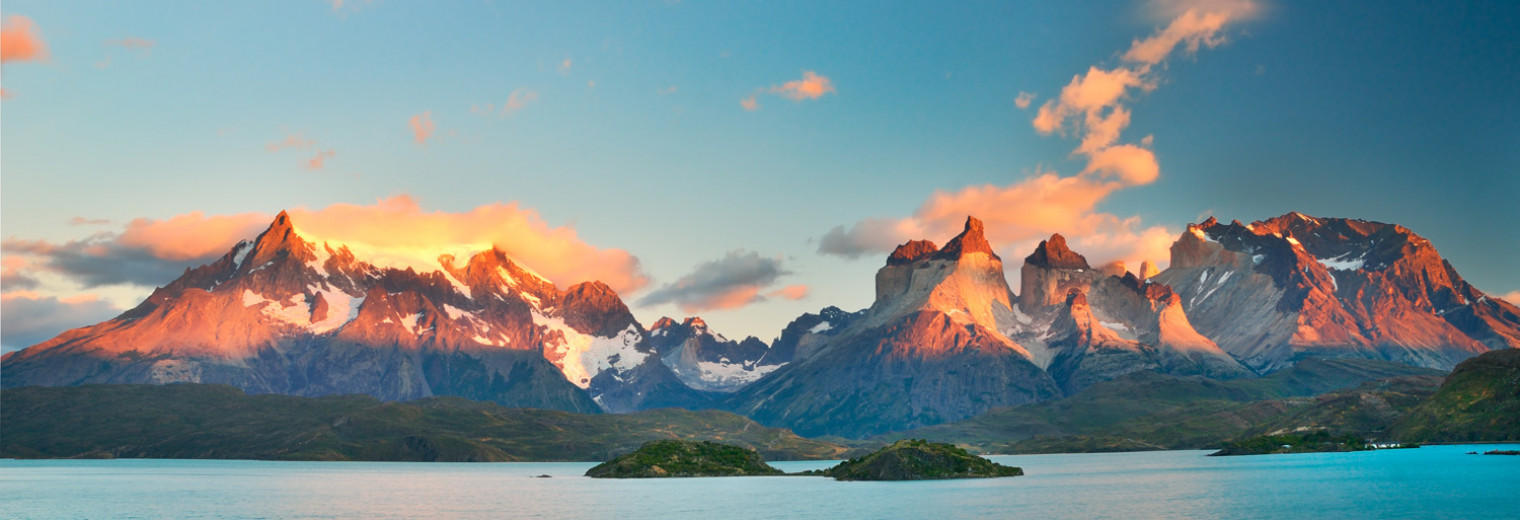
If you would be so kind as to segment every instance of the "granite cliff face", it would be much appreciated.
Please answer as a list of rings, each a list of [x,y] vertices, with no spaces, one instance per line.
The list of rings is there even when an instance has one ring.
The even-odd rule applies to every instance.
[[[464,260],[443,254],[432,271],[378,267],[354,256],[347,247],[305,240],[283,211],[257,239],[240,243],[219,260],[189,271],[116,319],[66,332],[47,342],[4,356],[3,383],[6,387],[33,385],[55,386],[94,383],[226,383],[252,392],[308,395],[363,393],[394,401],[449,394],[508,405],[584,412],[633,410],[655,403],[667,406],[701,402],[703,398],[681,384],[654,356],[643,329],[612,289],[598,282],[580,283],[563,291],[498,250],[481,251]]]
[[[940,249],[925,241],[912,241],[898,248],[876,276],[876,302],[858,316],[824,309],[834,317],[810,326],[813,336],[800,338],[793,361],[735,394],[728,401],[730,408],[764,423],[789,427],[801,434],[861,436],[952,421],[980,414],[991,408],[1054,398],[1062,394],[1056,382],[1031,361],[1027,352],[1001,332],[998,323],[1014,320],[1010,292],[1003,277],[1001,261],[984,239],[981,221],[971,218],[962,233]],[[804,315],[788,331],[813,320]]]
[[[1282,369],[1305,357],[1357,357],[1388,360],[1447,370],[1460,361],[1487,350],[1520,346],[1520,310],[1510,303],[1490,297],[1468,284],[1426,239],[1399,225],[1291,213],[1261,222],[1223,224],[1214,219],[1190,226],[1172,247],[1172,267],[1152,279],[1175,287],[1187,312],[1203,333],[1254,370],[1264,373]]]

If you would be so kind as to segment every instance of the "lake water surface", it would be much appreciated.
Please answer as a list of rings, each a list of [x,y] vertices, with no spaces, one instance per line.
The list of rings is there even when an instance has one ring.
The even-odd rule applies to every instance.
[[[606,480],[581,477],[591,463],[509,463],[477,464],[219,461],[191,460],[0,461],[0,517],[13,519],[180,518],[723,518],[1064,518],[1417,519],[1520,518],[1520,456],[1466,455],[1493,449],[1520,449],[1518,445],[1470,445],[1351,453],[1208,457],[1206,451],[994,456],[996,462],[1024,467],[1027,476],[984,480],[905,482],[839,482],[819,477],[744,477],[640,480]],[[774,462],[786,472],[825,467],[831,462]]]

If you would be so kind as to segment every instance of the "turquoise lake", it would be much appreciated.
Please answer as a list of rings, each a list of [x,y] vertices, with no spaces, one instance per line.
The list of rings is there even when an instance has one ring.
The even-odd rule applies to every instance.
[[[484,464],[294,462],[176,460],[0,461],[0,517],[11,519],[184,518],[207,519],[256,518],[950,518],[1121,519],[1139,518],[1342,519],[1394,518],[1431,519],[1520,518],[1520,456],[1468,455],[1469,450],[1520,449],[1520,445],[1466,445],[1351,453],[1208,457],[1206,451],[994,456],[993,461],[1024,467],[1027,476],[985,480],[902,482],[839,482],[819,477],[743,477],[645,480],[599,480],[581,476],[591,463],[506,463]],[[775,462],[786,471],[827,467],[831,462]]]

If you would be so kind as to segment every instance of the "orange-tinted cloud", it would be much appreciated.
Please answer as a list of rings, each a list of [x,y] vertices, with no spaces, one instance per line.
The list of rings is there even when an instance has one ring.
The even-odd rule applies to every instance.
[[[106,225],[112,222],[108,219],[91,219],[77,216],[69,219],[67,223],[72,226],[91,225]]]
[[[335,150],[329,149],[324,151],[319,151],[312,157],[306,161],[305,168],[311,170],[320,170],[324,168],[326,160],[335,156]]]
[[[423,113],[412,116],[409,121],[409,125],[414,135],[414,142],[418,144],[425,144],[435,131],[435,126],[430,117],[430,110]]]
[[[1180,47],[1188,53],[1223,42],[1222,29],[1252,2],[1205,1],[1168,2],[1169,8],[1184,4],[1231,5],[1234,10],[1205,11],[1182,9],[1168,25],[1149,38],[1135,40],[1122,59],[1130,64],[1109,69],[1092,65],[1085,73],[1074,76],[1057,97],[1043,103],[1031,123],[1039,133],[1075,136],[1080,142],[1071,155],[1087,158],[1086,166],[1074,176],[1044,172],[1007,186],[972,186],[953,192],[935,192],[910,217],[866,219],[847,227],[836,227],[821,237],[818,252],[850,257],[883,253],[910,239],[927,238],[941,243],[959,232],[967,214],[983,219],[988,240],[1006,258],[1021,259],[1039,242],[1053,233],[1066,234],[1074,249],[1100,264],[1118,260],[1135,269],[1143,259],[1163,264],[1176,233],[1162,226],[1143,226],[1138,217],[1124,217],[1100,211],[1097,206],[1115,191],[1156,182],[1160,175],[1159,162],[1150,147],[1154,139],[1148,135],[1135,144],[1119,142],[1130,121],[1130,110],[1123,104],[1130,96],[1151,91],[1161,83],[1154,68]],[[1024,107],[1034,98],[1021,94]],[[1004,265],[1016,269],[1017,260]]]
[[[1036,98],[1036,94],[1027,92],[1020,92],[1015,99],[1015,104],[1018,109],[1026,109],[1031,105],[1032,101]]]
[[[789,300],[801,300],[807,298],[810,293],[810,288],[806,285],[797,284],[784,287],[766,294],[770,297],[781,298]]]
[[[499,109],[491,103],[471,105],[470,113],[485,116],[497,115],[503,117],[510,115],[523,109],[538,98],[538,92],[525,88],[520,88],[513,91]]]
[[[289,211],[299,233],[310,241],[347,245],[359,256],[383,266],[436,270],[440,254],[466,255],[495,247],[563,287],[588,280],[600,280],[620,292],[637,290],[648,283],[637,258],[623,250],[598,248],[581,241],[572,227],[551,227],[532,209],[521,208],[515,203],[492,203],[464,212],[425,211],[409,196],[401,195],[369,205],[337,204],[314,210],[298,208]],[[196,212],[161,220],[134,219],[120,231],[99,233],[86,239],[57,244],[43,240],[6,239],[0,247],[5,254],[5,279],[46,270],[87,287],[122,284],[150,287],[168,283],[188,267],[205,264],[227,253],[238,240],[252,239],[272,222],[272,214],[254,213],[209,216]]]
[[[909,239],[929,239],[941,244],[960,232],[967,215],[984,220],[987,239],[1005,260],[1005,268],[1016,269],[1039,241],[1056,232],[1067,236],[1075,249],[1098,264],[1120,259],[1134,268],[1145,258],[1162,265],[1169,257],[1168,247],[1177,234],[1162,226],[1143,227],[1138,217],[1125,218],[1096,210],[1097,205],[1114,192],[1125,187],[1123,183],[1090,176],[1062,176],[1052,173],[1040,173],[1016,184],[1004,186],[988,185],[966,187],[956,192],[935,192],[909,218],[883,218],[863,220],[848,227],[837,226],[820,238],[819,253],[851,257],[884,253]]]
[[[46,59],[47,55],[47,48],[36,25],[30,18],[19,15],[10,15],[0,27],[0,62],[23,61],[36,61]]]
[[[745,110],[752,111],[758,110],[759,106],[757,98],[759,94],[766,93],[780,96],[795,101],[817,99],[829,93],[837,93],[830,78],[820,75],[813,71],[803,71],[803,78],[786,82],[780,85],[757,89],[750,95],[741,99],[741,105]]]
[[[789,81],[779,86],[770,87],[770,92],[792,100],[816,99],[826,94],[836,92],[831,80],[812,71],[804,71],[802,79]]]
[[[1520,305],[1520,290],[1516,290],[1499,296],[1498,297],[1507,301],[1515,305]]]
[[[572,227],[549,227],[534,210],[521,208],[515,203],[493,203],[460,213],[425,211],[410,197],[403,195],[380,201],[373,205],[335,204],[319,210],[293,209],[290,214],[299,232],[310,239],[340,242],[348,245],[358,254],[398,265],[411,265],[420,262],[433,269],[438,255],[447,252],[480,251],[494,246],[563,287],[584,281],[600,280],[620,292],[636,290],[648,283],[637,258],[622,249],[601,249],[582,242]]]
[[[1099,204],[1117,190],[1154,183],[1161,172],[1148,135],[1137,144],[1121,143],[1121,134],[1130,122],[1130,111],[1123,105],[1128,96],[1152,90],[1160,83],[1152,69],[1180,46],[1187,52],[1222,41],[1221,30],[1231,18],[1231,13],[1184,11],[1153,37],[1135,40],[1124,59],[1135,64],[1108,69],[1095,66],[1072,78],[1056,98],[1045,101],[1031,123],[1042,134],[1074,135],[1081,141],[1071,155],[1085,157],[1088,163],[1077,175],[1065,177],[1045,172],[1008,186],[989,185],[933,194],[909,219],[868,219],[848,227],[838,226],[821,238],[819,252],[849,256],[889,251],[893,246],[913,238],[946,239],[958,232],[966,214],[983,219],[990,242],[1007,256],[1022,258],[1039,240],[1058,232],[1070,237],[1074,247],[1100,264],[1119,259],[1134,268],[1145,258],[1160,263],[1168,258],[1167,249],[1176,234],[1162,226],[1143,226],[1137,217],[1126,218],[1097,210]]]
[[[567,58],[559,64],[557,68],[557,72],[563,75],[567,75],[571,72],[572,66],[572,59]]]
[[[288,134],[284,139],[266,144],[266,147],[269,152],[276,152],[285,148],[302,149],[306,149],[312,146],[316,141],[304,138],[300,133],[295,134]]]
[[[661,286],[638,300],[639,306],[649,306],[669,303],[677,305],[682,311],[688,314],[717,309],[732,309],[767,300],[760,292],[775,283],[780,277],[790,273],[782,267],[780,258],[766,258],[752,251],[737,250],[729,252],[722,258],[700,264],[690,273],[673,282]],[[807,288],[799,285],[781,288],[769,294],[795,300],[806,296]]]

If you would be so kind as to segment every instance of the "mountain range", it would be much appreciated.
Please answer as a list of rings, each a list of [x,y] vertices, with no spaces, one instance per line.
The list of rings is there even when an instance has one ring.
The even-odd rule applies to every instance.
[[[1272,374],[1310,358],[1364,358],[1446,370],[1482,352],[1520,346],[1520,308],[1471,287],[1425,240],[1402,226],[1349,219],[1317,218],[1294,213],[1252,224],[1205,222],[1188,226],[1171,248],[1170,267],[1158,273],[1147,263],[1136,274],[1115,263],[1095,268],[1054,234],[1022,260],[1018,295],[1008,285],[1004,265],[974,217],[943,247],[918,239],[897,247],[876,274],[873,305],[852,313],[831,306],[796,318],[769,345],[756,338],[728,339],[697,317],[660,319],[645,328],[609,286],[592,280],[561,289],[499,248],[478,251],[465,258],[441,254],[432,265],[400,267],[357,256],[344,244],[307,239],[283,211],[259,237],[239,243],[216,261],[190,270],[117,318],[71,331],[2,358],[0,380],[4,387],[126,383],[222,383],[253,393],[302,395],[366,394],[389,401],[453,395],[513,407],[616,413],[667,407],[724,409],[804,435],[866,436],[964,420],[997,408],[1060,399],[1102,382],[1138,372],[1215,380],[1247,379]]]

